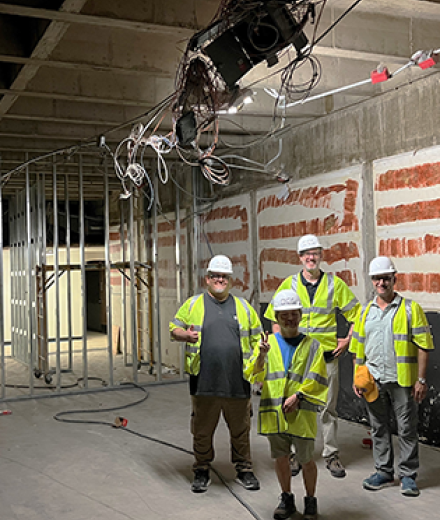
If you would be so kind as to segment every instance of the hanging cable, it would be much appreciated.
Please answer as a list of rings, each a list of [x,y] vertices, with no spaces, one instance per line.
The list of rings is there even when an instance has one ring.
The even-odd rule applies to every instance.
[[[132,387],[140,390],[144,393],[143,397],[136,401],[119,406],[114,407],[91,409],[70,410],[59,412],[53,416],[56,421],[73,424],[86,424],[101,425],[111,427],[147,440],[170,448],[192,456],[195,454],[192,451],[172,443],[127,428],[128,421],[122,417],[117,417],[114,422],[93,420],[77,419],[72,418],[73,415],[84,414],[93,414],[105,412],[112,412],[127,409],[141,404],[147,400],[149,395],[146,389],[132,382],[122,382],[121,386]],[[257,520],[263,520],[244,499],[240,497],[228,483],[220,471],[213,467],[210,469],[216,474],[220,481],[241,505]]]

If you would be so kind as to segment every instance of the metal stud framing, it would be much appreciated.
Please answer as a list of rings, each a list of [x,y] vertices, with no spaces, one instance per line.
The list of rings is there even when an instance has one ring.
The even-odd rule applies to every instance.
[[[159,299],[159,282],[158,253],[158,210],[157,206],[158,202],[158,198],[156,196],[153,205],[153,249],[152,256],[153,260],[154,278],[156,282],[154,285],[154,309],[153,313],[154,317],[154,325],[155,349],[157,353],[157,366],[156,370],[158,381],[162,381],[162,363],[161,340],[160,302]],[[154,181],[155,194],[158,190],[158,177],[156,173]]]
[[[113,360],[112,337],[113,332],[112,319],[112,301],[111,278],[110,248],[109,244],[110,236],[110,211],[107,161],[105,161],[104,168],[104,189],[105,211],[105,268],[106,290],[106,306],[108,353],[109,375],[109,384],[113,387]]]
[[[159,271],[158,202],[154,202],[150,215],[144,208],[144,202],[137,192],[128,199],[111,203],[112,183],[106,161],[103,165],[101,188],[105,221],[103,263],[88,263],[86,209],[87,197],[82,155],[78,154],[76,179],[58,167],[56,159],[44,169],[27,166],[22,174],[22,188],[13,192],[8,190],[8,222],[4,223],[5,193],[0,182],[0,371],[1,383],[0,400],[13,400],[96,391],[101,389],[89,387],[96,378],[90,352],[101,350],[108,368],[105,382],[109,389],[127,377],[127,371],[116,372],[128,366],[132,367],[130,379],[139,384],[163,383]],[[87,271],[95,269],[105,274],[106,345],[104,349],[92,349],[87,336]],[[175,221],[176,298],[182,304],[181,202],[176,192]],[[10,274],[4,272],[4,247],[3,224],[9,225],[9,254]],[[23,367],[23,380],[7,381],[8,363],[17,363]],[[78,242],[72,239],[72,203],[78,202]],[[10,317],[11,346],[5,339],[5,313]],[[183,380],[184,352],[182,344],[180,351],[178,380]],[[10,308],[5,308],[5,281],[11,285]],[[115,329],[121,342],[122,358],[115,355]],[[20,383],[24,392],[9,390],[9,383]],[[150,371],[140,370],[145,363],[150,365]],[[121,285],[113,273],[121,273]],[[71,384],[79,375],[82,383]],[[197,223],[195,218],[193,231],[197,236]],[[51,392],[44,392],[44,382]],[[45,378],[37,383],[35,376]],[[115,239],[114,229],[120,229]],[[156,176],[155,191],[159,184]],[[120,287],[119,294],[113,283]],[[79,339],[80,349],[75,349]],[[156,374],[152,374],[153,362]]]
[[[3,202],[2,185],[0,181],[0,346],[1,350],[0,354],[1,368],[0,366],[1,376],[1,398],[4,399],[5,395],[5,347],[4,324],[4,288],[3,265],[3,244],[4,246],[3,237]],[[0,176],[2,170],[1,157],[0,155]]]

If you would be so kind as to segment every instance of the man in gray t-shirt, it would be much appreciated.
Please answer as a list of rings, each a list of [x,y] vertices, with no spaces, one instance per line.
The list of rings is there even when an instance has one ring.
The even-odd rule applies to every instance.
[[[214,396],[230,398],[250,399],[250,383],[243,379],[243,355],[240,345],[240,338],[239,327],[236,314],[236,305],[233,297],[229,294],[225,300],[220,301],[204,293],[204,304],[205,312],[202,330],[202,338],[200,350],[200,373],[196,376],[191,376],[191,395],[204,396]]]
[[[186,341],[186,370],[190,375],[190,390],[192,402],[192,412],[191,427],[195,460],[193,468],[195,474],[191,490],[195,492],[205,492],[210,482],[209,469],[214,458],[213,437],[221,414],[223,415],[230,431],[231,453],[231,460],[235,465],[237,476],[236,481],[249,490],[259,490],[259,482],[253,473],[250,449],[250,383],[246,380],[245,365],[260,340],[261,326],[257,313],[246,300],[232,296],[229,292],[231,286],[232,264],[229,258],[219,255],[212,258],[209,264],[206,278],[207,292],[190,298],[183,304],[170,324],[170,332],[175,341]]]

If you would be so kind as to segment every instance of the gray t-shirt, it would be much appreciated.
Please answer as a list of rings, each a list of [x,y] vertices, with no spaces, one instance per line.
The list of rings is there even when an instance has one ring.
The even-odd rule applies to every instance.
[[[202,330],[202,341],[200,349],[201,363],[199,375],[190,380],[191,394],[199,396],[214,396],[232,398],[250,398],[250,385],[243,377],[243,361],[240,340],[239,326],[234,298],[230,295],[225,301],[220,302],[206,293],[204,299],[205,312]]]

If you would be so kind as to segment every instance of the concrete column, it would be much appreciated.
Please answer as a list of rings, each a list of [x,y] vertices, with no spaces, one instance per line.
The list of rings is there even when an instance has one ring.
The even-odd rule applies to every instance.
[[[374,189],[373,166],[372,162],[365,162],[362,166],[362,190],[361,194],[362,200],[362,208],[361,231],[362,242],[361,244],[363,265],[362,263],[363,275],[364,293],[367,301],[373,297],[373,292],[372,285],[368,276],[368,269],[370,261],[377,255],[376,246],[376,214],[374,204]]]
[[[251,303],[259,315],[260,311],[260,293],[258,255],[258,237],[257,214],[257,198],[256,191],[252,190],[250,193],[250,209],[249,228],[251,244],[251,265],[250,267],[252,275],[252,298]]]

